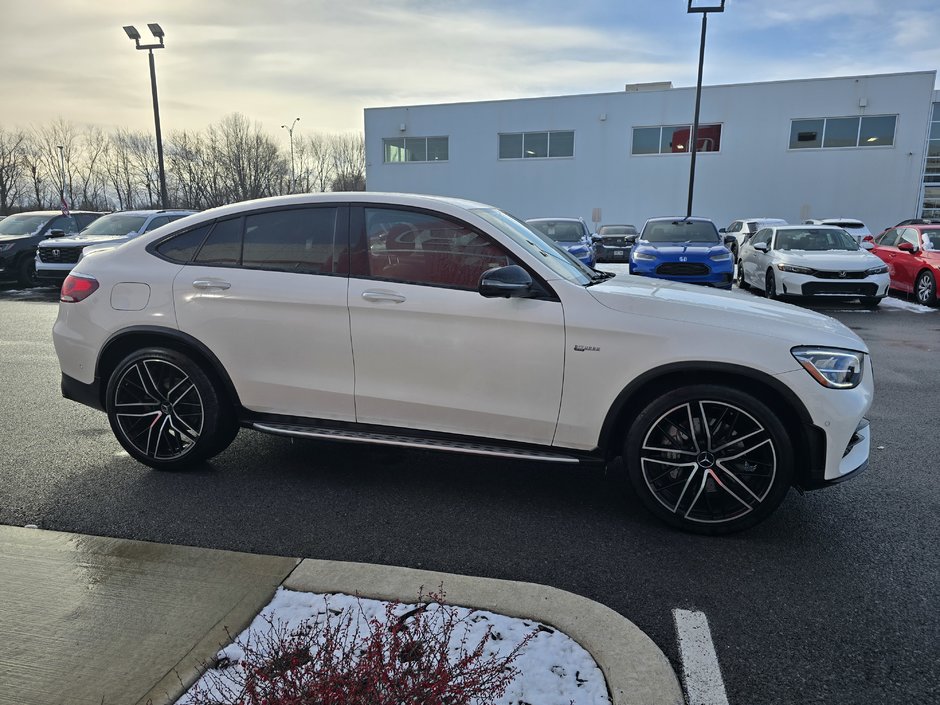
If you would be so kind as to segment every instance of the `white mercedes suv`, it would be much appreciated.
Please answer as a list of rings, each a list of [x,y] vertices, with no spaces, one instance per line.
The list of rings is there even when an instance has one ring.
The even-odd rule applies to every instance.
[[[64,396],[107,412],[115,436],[131,456],[156,469],[176,469],[204,461],[228,447],[240,427],[289,436],[401,446],[558,463],[607,463],[618,456],[646,508],[678,528],[701,533],[726,533],[753,525],[772,513],[792,485],[807,490],[840,482],[867,467],[869,452],[868,410],[873,396],[872,366],[864,342],[835,319],[783,304],[661,280],[597,272],[566,256],[518,219],[487,205],[449,198],[357,192],[279,197],[216,208],[157,229],[114,250],[86,255],[63,284],[54,335]]]

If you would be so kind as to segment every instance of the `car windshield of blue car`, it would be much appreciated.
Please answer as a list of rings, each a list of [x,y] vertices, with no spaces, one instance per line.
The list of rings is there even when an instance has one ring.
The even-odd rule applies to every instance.
[[[529,225],[509,214],[497,209],[474,209],[472,212],[490,224],[517,244],[534,255],[560,277],[583,286],[592,281],[594,271],[569,254],[564,252],[551,241],[547,241]]]
[[[719,243],[720,241],[717,229],[711,222],[684,220],[658,221],[648,224],[644,229],[641,239],[655,243]]]
[[[535,229],[545,237],[556,242],[578,242],[582,237],[583,233],[583,229],[580,223],[575,222],[541,221],[528,222],[529,226]]]
[[[842,229],[801,229],[795,230],[777,231],[775,250],[796,251],[857,251],[859,247],[855,240]]]
[[[926,251],[940,251],[940,229],[930,231],[923,231],[923,249]]]
[[[118,213],[106,215],[97,219],[81,232],[82,235],[121,236],[137,232],[143,225],[146,220],[146,216],[137,216]]]
[[[47,215],[11,215],[0,221],[0,235],[8,235],[12,236],[21,235],[29,235],[37,233],[51,218]]]

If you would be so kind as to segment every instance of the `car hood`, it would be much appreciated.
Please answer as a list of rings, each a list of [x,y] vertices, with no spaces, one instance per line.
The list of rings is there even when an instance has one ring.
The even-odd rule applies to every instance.
[[[677,321],[718,330],[725,329],[781,339],[792,345],[818,345],[838,347],[868,352],[867,346],[855,333],[838,321],[828,316],[789,304],[759,299],[750,294],[721,291],[673,281],[629,275],[621,275],[587,288],[599,303],[611,309],[636,315],[644,315]]]
[[[634,246],[639,252],[648,249],[663,256],[694,255],[699,255],[703,256],[727,252],[727,248],[723,245],[719,243],[693,243],[676,242],[678,243],[658,242],[654,243],[638,240]]]
[[[884,264],[882,260],[875,255],[862,250],[856,251],[777,251],[775,253],[775,260],[780,262],[813,268],[826,268],[850,271],[859,271]]]
[[[35,237],[35,233],[31,234],[17,235],[4,235],[0,234],[0,242],[6,242],[30,238]]]
[[[114,244],[128,240],[128,235],[79,235],[56,238],[50,238],[41,242],[40,246],[44,247],[61,246],[87,246],[93,244]]]

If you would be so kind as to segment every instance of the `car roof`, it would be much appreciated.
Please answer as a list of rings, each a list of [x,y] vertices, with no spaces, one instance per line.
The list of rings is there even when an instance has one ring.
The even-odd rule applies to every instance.
[[[646,222],[660,222],[667,221],[671,222],[680,221],[686,221],[705,222],[714,224],[713,220],[702,217],[668,216],[656,216],[648,219]]]
[[[138,209],[134,210],[116,211],[107,215],[122,215],[145,216],[161,214],[175,214],[179,213],[188,214],[192,214],[198,212],[198,211],[187,209]]]
[[[7,217],[15,215],[26,215],[52,217],[64,214],[59,210],[37,210],[35,211],[27,211],[10,214]],[[107,211],[71,210],[70,210],[69,214],[92,214],[103,215],[110,213]]]
[[[815,229],[832,230],[841,230],[842,228],[836,225],[816,223],[805,223],[801,224],[792,224],[772,226],[772,229],[779,231],[784,230],[805,230],[809,228]]]
[[[526,223],[533,222],[544,222],[548,221],[555,222],[584,222],[580,217],[539,217],[535,218],[526,219]]]

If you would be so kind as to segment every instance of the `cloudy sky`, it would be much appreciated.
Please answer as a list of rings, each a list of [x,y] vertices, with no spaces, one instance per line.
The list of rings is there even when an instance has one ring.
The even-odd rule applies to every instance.
[[[163,130],[202,128],[233,112],[242,113],[273,131],[299,115],[298,130],[333,132],[362,130],[365,107],[620,91],[625,83],[671,80],[675,86],[695,85],[701,16],[687,14],[684,0],[251,0],[7,0],[0,21],[0,127],[26,127],[62,118],[80,124],[151,130],[153,123],[146,52],[135,49],[120,27],[132,23],[148,39],[147,22],[158,22],[166,33],[166,48],[155,53]],[[727,0],[725,13],[709,16],[704,84],[940,69],[940,4],[935,0]]]

